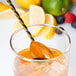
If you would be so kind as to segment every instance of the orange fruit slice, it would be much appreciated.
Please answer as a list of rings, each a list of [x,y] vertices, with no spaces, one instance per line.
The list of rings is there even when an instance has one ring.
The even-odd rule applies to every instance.
[[[49,48],[48,48],[44,45],[38,42],[32,41],[30,46],[30,50],[32,58],[53,58],[53,54]]]
[[[62,52],[56,49],[52,48],[49,49],[52,51],[52,52],[54,56],[54,58],[55,58],[61,55],[62,53]]]
[[[63,53],[60,51],[58,50],[53,48],[46,49],[48,48],[43,45],[43,44],[40,43],[37,43],[36,41],[34,45],[34,42],[31,43],[31,48],[28,48],[21,51],[18,54],[26,58],[32,59],[32,56],[33,58],[38,59],[39,58],[39,59],[45,59],[45,58],[48,58],[50,59],[53,58],[53,56],[54,56],[54,58],[56,58],[54,61],[60,62],[59,63],[63,64],[63,65],[66,64],[66,57],[64,55],[62,55]],[[21,59],[20,59],[21,63],[25,63],[26,64],[27,61],[25,61]],[[40,50],[40,49],[42,47],[43,50]],[[51,52],[49,52],[49,49],[50,49]],[[52,54],[54,55],[52,56]],[[62,55],[61,57],[60,55]],[[58,58],[56,58],[57,56]],[[52,54],[51,53],[52,52]],[[28,63],[30,63],[28,62]],[[32,46],[33,46],[33,47]],[[39,47],[40,46],[40,47]],[[37,48],[37,49],[36,48]],[[58,56],[59,56],[59,57]]]
[[[45,58],[45,57],[42,51],[41,47],[39,47],[38,43],[34,41],[32,41],[30,46],[30,50],[32,58]]]
[[[50,48],[53,54],[56,59],[56,61],[62,64],[66,64],[66,57],[63,55],[61,54],[63,54],[62,52],[56,49],[52,48]],[[62,55],[61,57],[60,55],[61,55]],[[58,58],[56,58],[57,56]],[[58,57],[58,56],[59,56],[59,57]]]
[[[33,58],[31,56],[30,49],[28,48],[26,49],[25,49],[19,52],[18,54],[26,58],[30,58],[28,59]]]

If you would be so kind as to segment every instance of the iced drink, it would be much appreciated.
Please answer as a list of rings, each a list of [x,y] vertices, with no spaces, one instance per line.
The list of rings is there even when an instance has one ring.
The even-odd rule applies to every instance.
[[[14,76],[68,76],[69,59],[70,57],[69,58],[70,54],[69,56],[70,53],[70,49],[71,41],[69,35],[64,31],[66,30],[62,30],[59,28],[51,25],[47,25],[46,24],[42,25],[37,25],[40,26],[44,26],[44,25],[50,28],[52,27],[56,29],[58,29],[63,33],[60,35],[55,33],[54,37],[53,38],[48,40],[44,39],[44,33],[40,34],[39,36],[35,37],[35,41],[42,43],[44,45],[50,49],[53,55],[54,56],[50,56],[50,58],[47,58],[46,53],[45,54],[45,58],[34,58],[32,57],[30,47],[31,41],[28,36],[24,29],[22,28],[18,30],[14,33],[12,35],[10,41],[10,45],[12,49],[14,52],[14,67],[13,66],[14,70]],[[40,50],[36,50],[36,52],[34,49],[33,53],[34,55],[34,50],[36,54],[35,55],[35,56],[40,54],[37,52]],[[37,26],[36,24],[35,26],[33,26],[29,27],[29,28]],[[44,49],[43,52],[44,54]],[[44,32],[46,32],[45,30]],[[37,48],[36,46],[35,48]]]
[[[58,50],[51,48],[51,50],[55,58],[56,57],[58,57],[58,58],[53,60],[48,60],[40,59],[42,60],[38,59],[34,59],[32,60],[36,60],[38,61],[29,62],[31,61],[26,61],[18,57],[16,57],[15,62],[15,76],[51,76],[49,75],[54,76],[67,76],[67,69],[68,67],[65,56],[63,55],[60,57],[59,57],[58,56],[62,54],[63,53]],[[21,51],[20,50],[19,54],[24,57],[31,59],[32,59],[30,52],[30,50],[29,49],[25,49]]]

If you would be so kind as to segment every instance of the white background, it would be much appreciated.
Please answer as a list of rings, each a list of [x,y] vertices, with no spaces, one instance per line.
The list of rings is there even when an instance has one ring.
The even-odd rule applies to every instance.
[[[9,41],[11,35],[13,31],[14,25],[13,27],[15,19],[10,19],[12,20],[0,20],[0,76],[13,76],[12,67],[12,60],[13,56],[12,52],[10,48]],[[71,38],[72,43],[71,46],[71,54],[70,65],[69,72],[69,76],[76,76],[76,72],[75,74],[76,70],[76,29],[71,28],[71,25],[69,24],[63,24],[62,26],[64,27],[70,36]],[[76,10],[75,6],[71,9],[72,11],[73,12],[76,14]],[[6,0],[0,0],[0,2],[6,3],[7,5]],[[15,4],[17,8],[19,6]]]

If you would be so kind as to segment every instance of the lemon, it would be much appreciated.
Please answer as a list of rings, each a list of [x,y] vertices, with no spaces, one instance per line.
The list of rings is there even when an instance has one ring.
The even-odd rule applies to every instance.
[[[8,9],[10,9],[10,7],[9,6],[4,4],[1,2],[0,3],[0,12],[4,11]]]
[[[45,14],[43,8],[39,7],[41,6],[31,5],[30,8],[30,25],[34,24],[32,25],[39,24],[44,24],[45,22]],[[38,26],[34,27],[34,31],[33,29],[30,30],[35,32],[34,33],[33,35],[34,37],[37,36],[44,30],[45,26]]]
[[[47,24],[57,26],[57,23],[55,18],[53,18],[55,17],[50,14],[46,14],[45,17],[45,24]],[[46,30],[45,38],[47,39],[51,39],[54,35],[55,33],[55,29],[52,27],[51,28],[49,27],[45,27],[49,30],[44,29]]]
[[[23,15],[21,17],[26,25],[30,24],[29,23],[29,12],[28,12]],[[15,31],[22,27],[22,26],[18,19],[17,19],[14,24],[14,31]]]
[[[52,25],[57,26],[57,24],[56,20],[54,16],[50,14],[46,14],[45,17],[45,24],[49,24]]]
[[[40,35],[45,28],[45,27],[40,26],[36,25],[36,26],[29,27],[29,31],[30,31],[33,37],[36,37]]]
[[[40,26],[36,25],[38,26],[34,26],[32,25],[39,24],[44,24],[45,22],[45,15],[44,11],[41,7],[33,5],[31,5],[30,8],[30,12],[27,13],[22,16],[21,16],[26,25],[30,25],[29,24],[33,27],[29,27],[29,31],[32,33],[33,37],[36,37],[37,36],[43,31],[45,27],[44,26]],[[23,26],[20,24],[18,20],[17,19],[14,25],[14,31],[15,31]]]
[[[11,9],[7,9],[7,10],[0,12],[0,19],[7,19],[16,18],[16,17],[14,13]],[[21,16],[27,12],[25,11],[24,10],[20,8],[16,8],[16,9]]]
[[[40,5],[41,4],[41,0],[15,0],[16,3],[20,5],[20,6],[24,8],[29,9],[30,5]]]
[[[52,26],[50,29],[48,27],[49,32],[48,30],[46,34],[45,35],[46,40],[47,39],[51,39],[54,35],[55,34],[55,30]]]
[[[35,24],[33,25],[38,24],[44,24],[45,22],[45,14],[43,8],[39,7],[40,6],[31,5],[30,8],[30,24]]]
[[[44,30],[45,27],[42,28],[42,26],[32,26],[31,24],[31,27],[28,27],[29,23],[29,12],[27,12],[27,13],[22,16],[21,16],[24,22],[27,26],[33,37],[39,36],[38,35],[42,32],[40,31]],[[18,19],[17,19],[14,24],[14,31],[19,30],[17,29],[22,28],[22,26],[19,21]]]

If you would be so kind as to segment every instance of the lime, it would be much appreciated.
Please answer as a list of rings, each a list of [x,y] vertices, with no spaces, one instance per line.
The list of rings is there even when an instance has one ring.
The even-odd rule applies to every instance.
[[[69,0],[42,0],[42,5],[43,7],[46,11],[47,12],[55,16],[59,16],[65,14],[68,9],[69,5]]]

